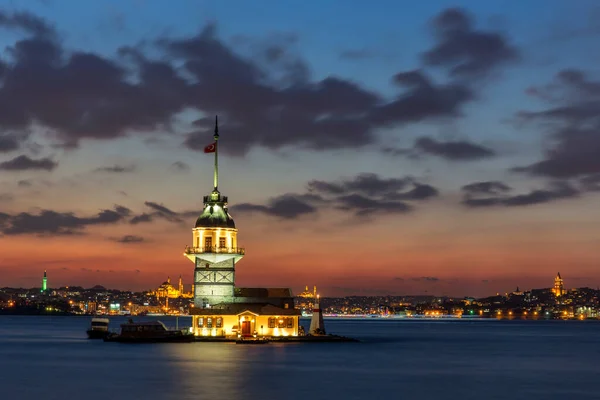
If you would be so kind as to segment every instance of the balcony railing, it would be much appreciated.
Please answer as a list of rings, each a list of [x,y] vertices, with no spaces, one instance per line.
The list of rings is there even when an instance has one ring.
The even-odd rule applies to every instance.
[[[245,255],[245,249],[243,248],[219,247],[220,246],[204,247],[196,247],[186,246],[185,251],[186,254],[192,254],[215,253],[234,254]]]

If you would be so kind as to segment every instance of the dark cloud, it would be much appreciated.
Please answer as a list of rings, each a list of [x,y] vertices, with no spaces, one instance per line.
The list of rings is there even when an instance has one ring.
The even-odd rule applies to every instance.
[[[502,182],[498,181],[485,181],[483,182],[477,182],[466,185],[461,188],[462,191],[469,194],[499,195],[507,192],[513,189]]]
[[[178,223],[183,222],[183,218],[187,217],[186,213],[179,213],[172,210],[163,205],[153,202],[147,201],[143,204],[152,210],[152,212],[144,213],[137,215],[130,219],[130,224],[135,224],[152,222],[156,219],[162,219],[166,220],[170,222],[174,222]],[[195,215],[199,215],[198,211]]]
[[[394,83],[404,90],[396,99],[389,103],[375,107],[370,114],[370,120],[376,125],[386,125],[402,123],[419,122],[424,120],[445,117],[460,117],[462,106],[474,98],[473,90],[464,84],[450,83],[443,85],[435,85],[423,71],[410,71],[396,74],[394,78]]]
[[[190,166],[186,163],[181,161],[177,161],[173,163],[172,163],[170,167],[172,169],[178,172],[186,172],[190,170]]]
[[[475,98],[474,89],[466,83],[459,83],[453,76],[485,72],[509,59],[513,51],[499,34],[476,31],[467,17],[461,23],[451,22],[462,15],[458,10],[448,10],[436,19],[437,46],[425,55],[425,64],[452,68],[450,81],[438,83],[421,70],[397,73],[393,79],[399,90],[397,96],[390,100],[349,80],[331,76],[320,80],[311,79],[310,67],[294,51],[295,35],[271,35],[249,54],[245,54],[239,40],[230,46],[218,37],[215,25],[209,25],[196,36],[177,38],[162,37],[150,42],[152,47],[148,52],[157,55],[153,60],[138,47],[120,47],[116,59],[85,51],[67,52],[51,25],[29,14],[0,14],[0,25],[25,31],[27,36],[10,46],[7,60],[0,65],[3,83],[0,89],[0,131],[24,131],[34,123],[42,127],[55,146],[74,148],[83,139],[107,140],[122,137],[134,132],[173,132],[177,116],[184,110],[195,110],[204,115],[223,115],[223,151],[238,155],[244,155],[254,146],[276,149],[293,146],[322,151],[341,148],[358,148],[376,143],[378,139],[374,132],[380,127],[460,116],[464,105]],[[194,131],[186,133],[185,146],[200,151],[212,138],[211,124],[195,124]]]
[[[62,213],[49,210],[43,210],[37,215],[25,212],[17,214],[0,217],[0,232],[5,235],[35,234],[40,235],[66,235],[79,234],[83,233],[86,227],[95,225],[114,224],[122,221],[132,213],[130,209],[117,205],[111,210],[106,209],[99,212],[97,215],[89,217],[79,217],[72,213],[68,212]]]
[[[135,166],[133,165],[129,165],[125,166],[121,165],[115,165],[113,166],[109,166],[96,168],[94,171],[97,172],[118,173],[127,173],[135,171]]]
[[[232,211],[239,212],[260,212],[268,215],[285,219],[294,219],[303,215],[315,213],[317,208],[309,203],[317,197],[307,195],[286,194],[270,199],[266,205],[261,205],[246,203],[239,204],[232,207]]]
[[[417,159],[425,154],[434,155],[452,161],[469,161],[492,157],[496,155],[495,151],[489,148],[463,140],[451,141],[441,141],[428,137],[421,137],[416,139],[412,148],[405,148],[407,149],[386,147],[381,150],[385,153],[394,156],[404,156]]]
[[[533,190],[528,193],[512,195],[508,194],[512,189],[508,186],[500,182],[493,181],[491,182],[480,182],[464,186],[462,188],[464,195],[462,203],[468,207],[474,208],[479,207],[502,206],[512,207],[515,206],[526,206],[551,202],[556,200],[572,198],[580,195],[580,190],[574,187],[567,182],[555,182],[551,184],[545,189],[539,189]]]
[[[0,27],[12,29],[19,29],[36,36],[47,37],[52,36],[56,34],[54,27],[44,20],[36,16],[26,12],[16,12],[10,13],[0,10]]]
[[[463,10],[455,8],[443,10],[433,21],[432,25],[434,36],[437,40],[436,46],[423,54],[424,64],[431,66],[440,66],[449,68],[449,76],[467,78],[480,77],[487,74],[500,65],[515,61],[520,57],[516,48],[509,44],[507,39],[501,34],[496,32],[482,31],[475,29],[473,19]]]
[[[0,153],[6,153],[17,150],[20,148],[20,142],[19,138],[15,135],[0,134]]]
[[[451,160],[472,160],[492,157],[496,154],[494,151],[483,146],[464,141],[455,141],[441,142],[428,137],[423,137],[416,140],[415,145],[415,149],[422,152],[434,155]]]
[[[519,113],[519,118],[523,121],[539,121],[550,138],[550,145],[546,151],[545,159],[527,166],[515,168],[515,171],[555,178],[561,178],[580,177],[600,173],[600,105],[600,81],[591,80],[580,70],[563,70],[556,76],[556,81],[544,87],[528,89],[528,93],[535,95],[542,101],[548,103],[551,108],[541,111]]]
[[[20,155],[8,161],[0,162],[0,170],[14,171],[27,170],[43,170],[50,171],[54,169],[58,166],[58,162],[55,161],[49,158],[32,159],[26,155]]]
[[[0,193],[0,203],[3,202],[9,202],[13,200],[14,200],[14,196],[12,194],[8,193]]]
[[[133,217],[130,221],[131,224],[135,224],[149,222],[153,221],[153,217],[152,215],[147,213],[144,213]]]
[[[119,243],[128,244],[136,244],[141,243],[146,241],[143,237],[134,235],[126,235],[119,238],[111,238],[111,240]]]
[[[259,212],[274,216],[291,219],[306,214],[316,213],[320,209],[331,207],[338,210],[351,212],[356,216],[362,217],[378,213],[383,214],[405,213],[413,210],[413,206],[406,202],[424,200],[438,195],[438,190],[429,185],[419,183],[411,178],[380,178],[377,174],[364,173],[358,175],[351,179],[344,179],[332,182],[317,180],[308,181],[306,194],[287,194],[270,199],[266,205],[246,203],[232,207],[236,212]]]
[[[417,281],[432,282],[436,282],[440,281],[440,279],[436,277],[426,276],[422,277],[418,277],[412,278],[413,281]]]

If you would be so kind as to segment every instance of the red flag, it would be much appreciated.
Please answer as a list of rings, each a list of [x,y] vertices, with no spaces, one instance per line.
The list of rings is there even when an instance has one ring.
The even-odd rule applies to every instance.
[[[209,145],[204,148],[204,153],[212,153],[216,151],[216,142],[213,143]]]

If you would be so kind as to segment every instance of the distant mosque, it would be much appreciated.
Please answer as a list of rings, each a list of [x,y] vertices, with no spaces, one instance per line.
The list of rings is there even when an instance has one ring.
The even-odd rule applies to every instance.
[[[234,221],[228,211],[228,200],[226,196],[222,196],[218,189],[218,121],[215,120],[214,142],[204,149],[204,153],[214,153],[214,187],[212,192],[203,198],[203,209],[192,230],[192,246],[186,246],[184,256],[194,263],[194,306],[189,309],[192,319],[193,333],[198,336],[243,337],[298,336],[300,311],[294,308],[294,299],[290,288],[243,288],[235,286],[235,274],[236,264],[245,256],[245,249],[238,246],[237,229]]]
[[[177,289],[172,285],[170,277],[167,277],[167,281],[163,282],[157,289],[149,293],[149,295],[156,296],[157,299],[168,298],[174,299],[179,298],[193,298],[193,284],[192,287],[192,291],[188,292],[185,292],[181,275],[180,274]]]

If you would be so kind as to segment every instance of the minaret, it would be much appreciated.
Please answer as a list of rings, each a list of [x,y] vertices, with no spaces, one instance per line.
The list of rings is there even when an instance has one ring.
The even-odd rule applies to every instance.
[[[309,331],[309,335],[317,335],[321,334],[323,335],[326,333],[324,323],[322,312],[320,306],[320,302],[319,295],[317,295],[313,310]]]
[[[181,296],[183,293],[183,286],[182,277],[181,275],[179,276],[178,287],[179,295]]]
[[[47,290],[47,273],[45,269],[42,281],[42,285],[41,292],[46,292]]]
[[[184,255],[195,264],[194,279],[194,307],[206,308],[216,304],[234,302],[235,274],[235,265],[244,255],[244,249],[237,247],[237,231],[234,221],[228,212],[227,197],[221,195],[218,189],[218,120],[216,116],[215,120],[214,143],[204,148],[204,153],[214,153],[214,161],[213,192],[203,198],[203,211],[198,218],[192,231],[193,237],[193,245],[186,247]]]

